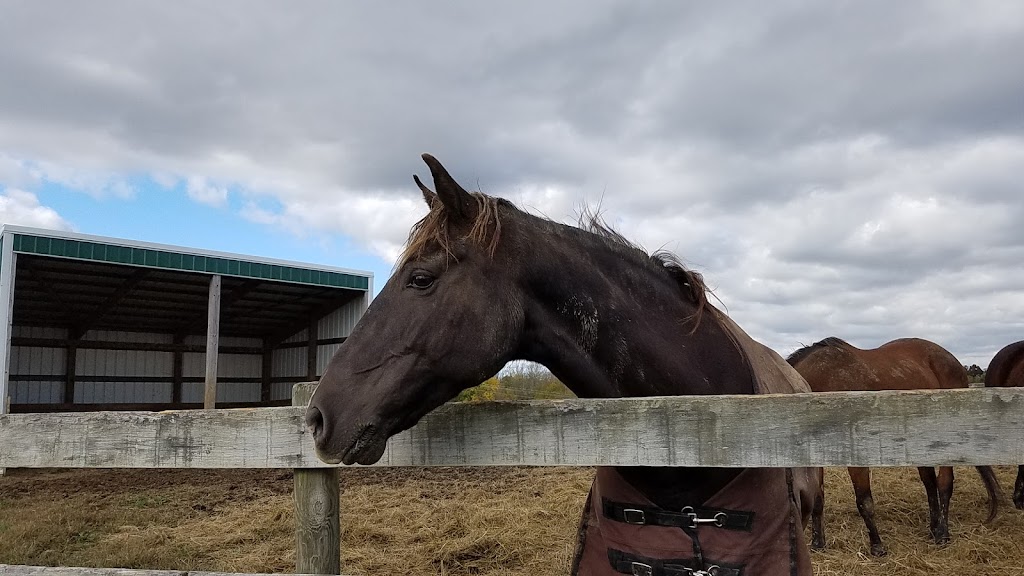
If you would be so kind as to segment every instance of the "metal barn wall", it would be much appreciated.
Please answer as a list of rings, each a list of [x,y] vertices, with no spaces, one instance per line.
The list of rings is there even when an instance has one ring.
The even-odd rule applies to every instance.
[[[222,354],[218,357],[217,378],[252,378],[243,382],[217,382],[217,402],[258,402],[261,398],[261,385],[262,355]],[[205,376],[205,353],[184,353],[182,361],[182,377],[197,377],[201,378]],[[201,382],[183,382],[182,387],[182,401],[187,403],[194,402],[203,402],[205,384]],[[220,337],[220,346],[245,347],[263,347],[261,338]],[[185,344],[206,345],[206,336],[192,336],[185,339]]]
[[[126,350],[107,350],[79,348],[76,354],[76,378],[74,400],[75,404],[168,403],[172,402],[173,352]],[[11,351],[9,393],[13,404],[61,404],[66,380],[66,351],[62,348],[12,346]],[[257,402],[261,400],[262,355],[221,354],[218,363],[218,377],[241,381],[218,382],[217,402]],[[273,362],[271,400],[290,399],[292,384],[307,380],[307,348],[302,346],[274,351]],[[368,295],[348,303],[320,320],[317,339],[347,338],[365,310],[369,299]],[[174,340],[168,334],[113,331],[88,331],[82,340],[115,342],[169,344]],[[41,338],[61,340],[68,338],[68,330],[57,328],[14,326],[11,337]],[[185,352],[182,356],[182,377],[201,378],[205,375],[205,354]],[[182,401],[188,403],[202,403],[204,382],[183,382]],[[321,376],[341,344],[323,344],[318,347],[317,374]],[[221,337],[221,345],[226,346],[261,348],[263,344],[260,338]],[[287,339],[286,343],[307,342],[307,329]],[[190,336],[183,342],[192,345],[205,345],[205,336]]]
[[[155,403],[172,402],[172,386],[170,382],[173,368],[173,354],[169,352],[159,352],[128,350],[79,349],[76,354],[76,382],[74,400],[75,404],[112,403]],[[97,341],[166,344],[172,343],[172,336],[163,334],[92,330],[83,335],[83,341]],[[138,381],[134,382],[123,380],[131,377],[156,378],[166,378],[168,382]],[[116,377],[121,381],[103,380],[102,377]]]
[[[9,392],[12,404],[21,404],[25,403],[38,404],[60,403],[63,396],[66,353],[62,348],[45,348],[15,346],[11,347]],[[25,337],[62,339],[67,337],[66,330],[55,328],[13,326],[12,337]],[[33,376],[54,375],[55,379],[39,381],[21,380],[19,376]]]
[[[290,398],[293,383],[307,380],[307,351],[305,347],[296,347],[274,351],[272,376],[295,378],[294,382],[275,382],[272,386],[272,399],[283,399]],[[347,337],[363,314],[368,306],[368,297],[363,297],[348,303],[321,319],[318,325],[318,339],[325,339]],[[322,375],[331,359],[341,344],[318,345],[317,358],[317,374]],[[287,343],[308,342],[308,330],[303,330],[283,342]]]
[[[75,403],[170,403],[172,399],[173,353],[149,351],[78,349],[76,357]],[[63,348],[49,348],[16,346],[12,348],[11,369],[11,403],[52,404],[61,402],[64,388],[66,353]],[[218,376],[225,378],[251,378],[251,382],[218,382],[218,402],[260,401],[261,359],[259,355],[221,354],[218,363]],[[172,336],[164,334],[100,331],[89,331],[82,340],[99,341],[171,344]],[[65,339],[68,331],[55,328],[14,326],[12,333],[14,337]],[[201,353],[184,353],[182,361],[182,376],[202,378],[205,374],[205,355]],[[200,382],[184,382],[182,388],[182,401],[187,402],[202,402],[204,384]],[[221,344],[227,346],[261,347],[261,339],[222,337]],[[186,338],[186,344],[205,344],[205,337],[198,336]],[[131,377],[149,379],[162,378],[166,382],[155,382],[122,380]],[[102,377],[115,377],[121,381],[105,381]],[[41,376],[54,376],[47,380],[35,380]]]

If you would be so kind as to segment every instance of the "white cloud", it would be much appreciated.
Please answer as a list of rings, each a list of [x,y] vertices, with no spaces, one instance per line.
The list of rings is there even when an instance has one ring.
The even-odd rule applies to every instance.
[[[41,205],[36,195],[30,192],[12,188],[6,188],[0,196],[0,223],[61,230],[72,230],[72,226],[54,210],[49,207]]]
[[[188,197],[200,203],[215,207],[227,206],[228,196],[228,190],[224,187],[214,185],[208,182],[206,178],[199,176],[190,176],[186,182],[186,192]]]

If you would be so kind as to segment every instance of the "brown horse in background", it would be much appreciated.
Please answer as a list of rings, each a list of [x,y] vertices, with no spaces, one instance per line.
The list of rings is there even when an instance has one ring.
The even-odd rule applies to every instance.
[[[967,388],[968,376],[965,369],[953,355],[939,345],[926,340],[914,338],[896,339],[874,349],[862,350],[838,338],[830,337],[792,353],[787,360],[805,379],[814,392]],[[930,532],[936,543],[945,544],[949,541],[948,520],[949,503],[953,492],[953,467],[940,467],[938,475],[933,467],[919,467],[918,471],[927,493],[930,517]],[[858,510],[867,527],[872,555],[881,556],[886,554],[875,523],[873,501],[870,484],[870,469],[852,467],[848,469],[852,481]],[[821,548],[825,546],[822,523],[824,490],[822,485],[812,508],[812,547]],[[990,496],[988,523],[996,516],[1000,489],[991,466],[978,466],[979,472]]]
[[[986,387],[1024,387],[1024,340],[1007,345],[998,351],[991,361],[986,371],[984,383]],[[1013,501],[1016,508],[1024,510],[1024,465],[1018,467],[1018,471],[1013,494]]]

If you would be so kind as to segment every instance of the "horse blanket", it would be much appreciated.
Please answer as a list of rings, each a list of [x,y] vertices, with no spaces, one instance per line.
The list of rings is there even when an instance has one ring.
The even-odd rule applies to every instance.
[[[599,468],[584,507],[571,574],[575,576],[616,576],[622,574],[645,576],[811,576],[810,550],[803,535],[821,468],[777,469],[746,469],[708,500],[677,510],[660,509],[625,480],[614,468]],[[751,338],[725,315],[709,306],[749,362],[757,384],[756,394],[811,392],[805,381],[781,356]]]

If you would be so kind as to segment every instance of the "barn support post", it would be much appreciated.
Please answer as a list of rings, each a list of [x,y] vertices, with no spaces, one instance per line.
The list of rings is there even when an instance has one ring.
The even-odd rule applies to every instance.
[[[71,341],[65,350],[65,378],[63,396],[63,402],[66,404],[73,404],[76,384],[77,349],[77,342]]]
[[[16,255],[13,249],[13,233],[5,230],[0,237],[0,415],[8,412],[10,403],[9,380],[10,358],[11,354],[15,272],[16,274]],[[0,467],[0,475],[4,475],[5,469]]]
[[[273,357],[275,348],[268,338],[264,338],[263,345],[261,372],[261,401],[266,402],[272,400],[273,386]]]
[[[294,496],[296,531],[296,574],[341,574],[340,543],[340,490],[338,469],[334,467],[322,468],[294,468]],[[315,387],[315,383],[300,383],[292,387],[292,406],[307,406]]]
[[[172,352],[172,386],[171,399],[172,403],[177,404],[182,402],[183,372],[183,358],[184,352],[180,345],[184,344],[185,335],[180,334],[174,334],[172,342],[176,349]]]
[[[217,392],[217,376],[219,349],[219,330],[221,303],[221,294],[222,276],[213,274],[210,280],[207,331],[205,380],[204,409],[211,409],[215,408]]]
[[[319,342],[319,318],[315,316],[310,318],[308,330],[307,355],[307,381],[318,381],[317,359]]]

